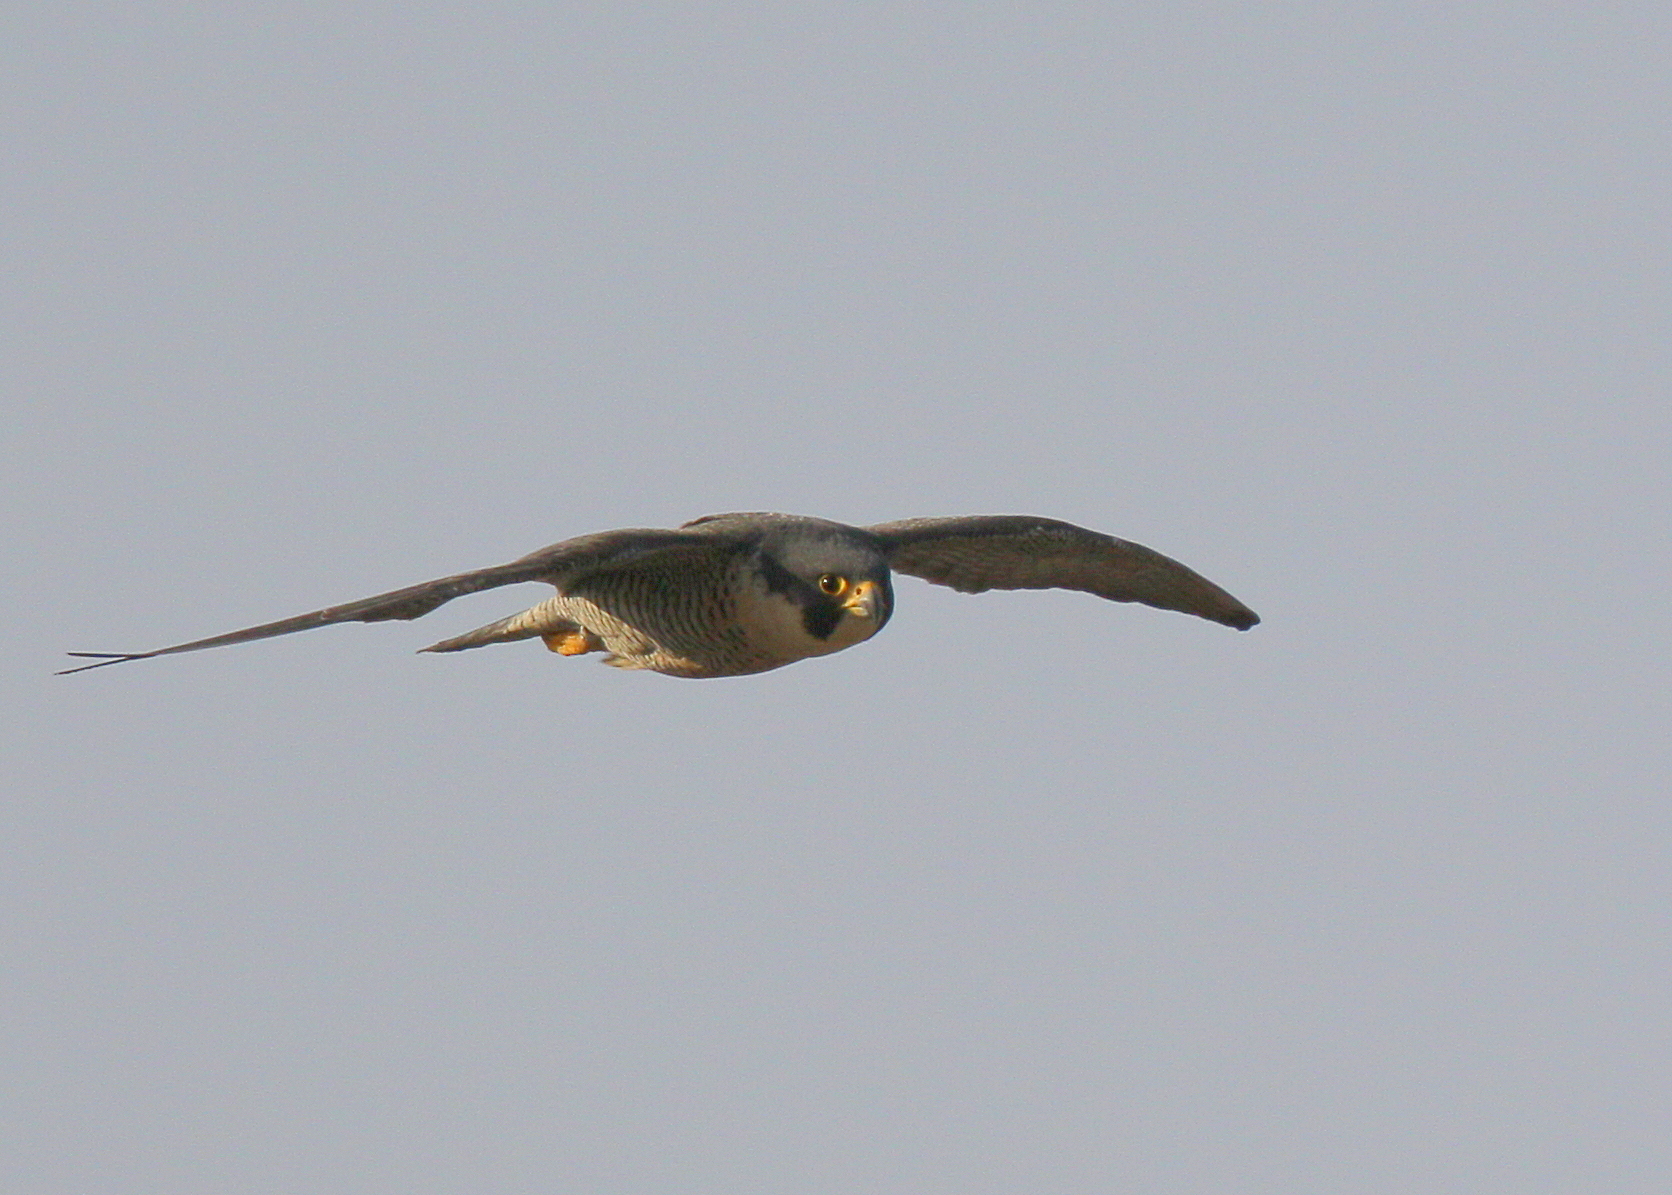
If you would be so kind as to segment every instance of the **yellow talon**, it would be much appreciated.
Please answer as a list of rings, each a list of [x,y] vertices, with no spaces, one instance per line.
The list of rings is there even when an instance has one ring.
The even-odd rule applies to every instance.
[[[542,638],[549,650],[565,656],[571,656],[601,650],[604,644],[595,637],[580,627],[544,635]]]

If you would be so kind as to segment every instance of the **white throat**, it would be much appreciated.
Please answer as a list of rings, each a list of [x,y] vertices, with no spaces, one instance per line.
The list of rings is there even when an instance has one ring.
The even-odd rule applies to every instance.
[[[804,622],[802,607],[784,594],[770,591],[757,573],[750,582],[739,587],[739,620],[748,629],[751,646],[785,662],[834,653],[864,641],[876,633],[879,621],[845,611],[829,637],[821,639],[809,633]]]

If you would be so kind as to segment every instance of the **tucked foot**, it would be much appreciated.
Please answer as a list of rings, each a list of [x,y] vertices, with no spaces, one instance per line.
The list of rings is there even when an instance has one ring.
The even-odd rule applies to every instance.
[[[573,656],[603,650],[604,645],[598,637],[580,628],[570,628],[540,636],[550,651],[566,656]]]

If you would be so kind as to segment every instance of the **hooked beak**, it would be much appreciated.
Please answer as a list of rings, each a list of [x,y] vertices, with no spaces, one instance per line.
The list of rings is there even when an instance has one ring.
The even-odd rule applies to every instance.
[[[881,613],[882,597],[880,586],[875,581],[862,581],[855,585],[843,605],[843,609],[856,616],[873,621],[878,619]]]

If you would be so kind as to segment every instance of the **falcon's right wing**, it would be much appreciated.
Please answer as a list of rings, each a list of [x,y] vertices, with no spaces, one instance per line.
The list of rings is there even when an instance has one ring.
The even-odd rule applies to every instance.
[[[585,535],[544,548],[508,564],[448,576],[356,601],[232,632],[151,651],[135,653],[69,652],[71,656],[97,661],[61,671],[60,676],[134,660],[253,641],[339,623],[415,619],[460,596],[492,588],[529,581],[544,581],[559,587],[611,568],[697,552],[711,553],[726,550],[727,542],[713,534],[653,529],[624,529]]]

